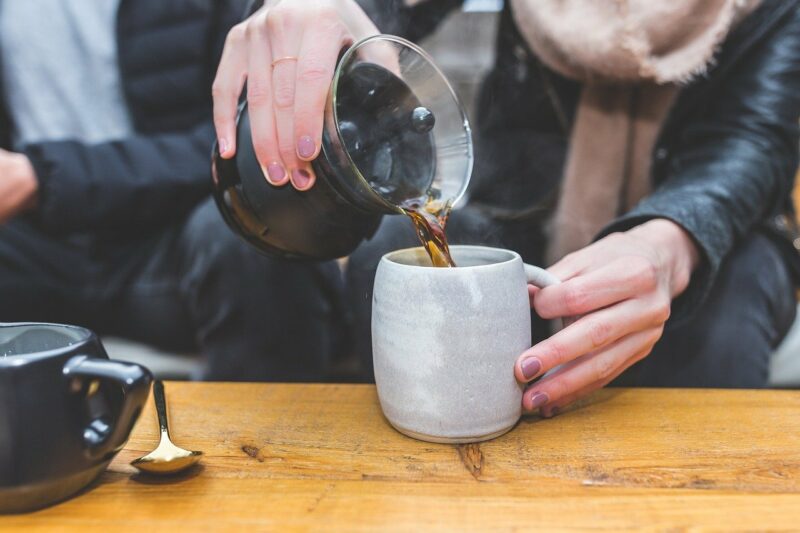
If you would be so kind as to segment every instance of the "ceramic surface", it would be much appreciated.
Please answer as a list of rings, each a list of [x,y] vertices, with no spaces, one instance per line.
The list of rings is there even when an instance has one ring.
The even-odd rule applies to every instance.
[[[514,426],[521,414],[521,387],[514,378],[513,367],[515,360],[531,343],[530,307],[526,286],[530,279],[540,285],[558,282],[540,269],[525,265],[516,253],[504,250],[472,246],[452,246],[450,250],[458,268],[432,268],[422,248],[415,248],[386,254],[379,264],[374,287],[372,325],[373,353],[376,383],[383,412],[391,424],[400,431],[416,438],[438,442],[465,442],[485,440],[502,434]]]

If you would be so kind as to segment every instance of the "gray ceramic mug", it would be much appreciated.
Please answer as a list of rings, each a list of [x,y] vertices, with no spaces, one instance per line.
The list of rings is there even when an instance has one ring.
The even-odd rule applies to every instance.
[[[512,429],[521,416],[521,388],[514,376],[514,361],[531,343],[530,309],[527,283],[542,287],[560,282],[543,269],[524,264],[519,255],[511,251],[477,246],[451,246],[451,254],[458,268],[433,268],[423,248],[400,250],[385,255],[379,263],[373,292],[372,335],[375,378],[382,410],[389,422],[402,433],[421,440],[452,443],[475,442],[494,438]]]

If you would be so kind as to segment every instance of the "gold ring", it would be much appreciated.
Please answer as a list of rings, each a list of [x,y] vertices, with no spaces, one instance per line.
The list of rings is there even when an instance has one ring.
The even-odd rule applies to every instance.
[[[278,64],[282,62],[289,61],[296,61],[299,59],[295,56],[286,56],[275,60],[271,63],[273,68]]]

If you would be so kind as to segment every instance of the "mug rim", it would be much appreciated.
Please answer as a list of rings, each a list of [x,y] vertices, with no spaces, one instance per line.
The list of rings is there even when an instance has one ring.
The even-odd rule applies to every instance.
[[[0,322],[0,330],[8,328],[23,327],[39,327],[43,326],[53,328],[61,329],[76,330],[82,333],[82,337],[73,344],[47,350],[37,351],[21,354],[17,354],[4,357],[0,357],[0,368],[18,367],[45,359],[63,354],[85,344],[95,336],[94,332],[85,327],[73,325],[44,322],[27,322],[5,323]]]
[[[395,250],[387,253],[382,256],[380,262],[385,262],[397,267],[420,268],[425,268],[444,273],[458,271],[466,269],[475,269],[490,268],[509,264],[518,260],[522,261],[518,253],[509,249],[477,245],[451,245],[449,250],[473,250],[486,251],[505,254],[507,259],[484,264],[465,266],[456,266],[456,268],[448,268],[436,267],[431,264],[410,264],[396,261],[393,256],[411,253],[420,253],[424,256],[428,256],[424,246],[411,247]]]

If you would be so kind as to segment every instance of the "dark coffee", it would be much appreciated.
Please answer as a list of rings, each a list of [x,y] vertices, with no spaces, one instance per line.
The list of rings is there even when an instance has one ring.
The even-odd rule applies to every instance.
[[[404,212],[413,221],[418,237],[435,267],[452,267],[456,266],[451,256],[445,230],[446,224],[450,211],[449,204],[442,207],[441,202],[430,199],[424,202],[419,199],[402,203],[401,207]]]

